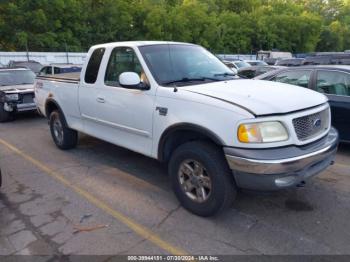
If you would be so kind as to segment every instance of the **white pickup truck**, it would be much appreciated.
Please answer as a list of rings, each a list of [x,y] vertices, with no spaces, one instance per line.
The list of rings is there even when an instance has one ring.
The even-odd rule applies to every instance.
[[[139,42],[120,42],[92,46],[88,53],[87,61],[80,75],[38,76],[35,85],[35,93],[38,110],[49,119],[51,134],[56,145],[61,149],[70,149],[77,145],[79,131],[167,163],[170,177],[176,196],[185,208],[200,216],[210,216],[226,208],[232,203],[238,188],[245,189],[271,191],[304,184],[306,179],[321,172],[333,162],[338,143],[338,133],[330,124],[330,111],[326,96],[304,88],[273,82],[240,79],[212,54],[200,46],[184,43],[143,41]]]

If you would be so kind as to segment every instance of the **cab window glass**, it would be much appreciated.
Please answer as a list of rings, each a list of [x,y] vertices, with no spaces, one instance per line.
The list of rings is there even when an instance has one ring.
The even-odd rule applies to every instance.
[[[60,68],[56,67],[54,67],[54,74],[60,74]]]
[[[133,49],[126,47],[118,47],[113,49],[107,67],[105,77],[105,84],[111,86],[119,86],[119,77],[121,73],[126,72],[133,72],[137,73],[140,77],[141,81],[147,84],[149,83],[142,69],[142,67]]]
[[[238,71],[238,75],[244,78],[254,78],[255,76],[255,71],[253,70],[243,70],[239,72]]]
[[[284,72],[276,76],[272,79],[273,81],[285,83],[289,84],[296,85],[303,87],[308,87],[309,82],[311,74],[311,71],[304,71],[298,70],[296,71],[290,71]]]
[[[334,71],[318,71],[317,76],[317,84],[316,88],[319,92],[327,94],[332,94],[336,95],[349,96],[350,94],[350,74]]]
[[[94,50],[89,60],[86,71],[85,76],[85,82],[91,84],[95,83],[97,79],[98,73],[100,66],[105,50],[104,48],[97,48],[99,49]]]
[[[51,75],[52,73],[52,68],[50,65],[48,68],[47,66],[46,73],[46,74]]]
[[[46,71],[47,67],[45,67],[41,69],[39,73],[39,75],[45,75],[46,73]]]

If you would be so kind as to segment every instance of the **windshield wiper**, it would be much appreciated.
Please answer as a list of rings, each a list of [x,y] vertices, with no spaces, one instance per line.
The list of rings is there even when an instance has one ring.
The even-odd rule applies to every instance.
[[[214,74],[214,76],[225,76],[223,77],[231,76],[235,76],[235,74],[233,73],[224,72],[226,73],[222,73]]]
[[[215,78],[206,77],[190,78],[184,77],[184,78],[176,80],[170,81],[163,83],[165,85],[175,84],[178,83],[184,83],[200,81],[208,81],[206,80],[215,81],[219,81],[219,79]]]

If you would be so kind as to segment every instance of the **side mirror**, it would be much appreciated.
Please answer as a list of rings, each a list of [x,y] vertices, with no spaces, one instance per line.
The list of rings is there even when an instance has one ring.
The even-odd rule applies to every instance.
[[[142,83],[140,78],[138,74],[134,72],[124,72],[119,75],[119,82],[120,86],[125,87],[123,88],[136,89],[145,90],[150,89],[143,83]]]

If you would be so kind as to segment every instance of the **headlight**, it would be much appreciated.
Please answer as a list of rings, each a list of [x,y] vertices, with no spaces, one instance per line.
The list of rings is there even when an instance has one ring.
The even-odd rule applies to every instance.
[[[18,94],[7,94],[5,95],[6,101],[17,101],[19,98]]]
[[[238,129],[238,140],[243,143],[262,143],[275,142],[284,141],[288,139],[288,133],[285,127],[279,122],[274,122],[270,122],[250,123],[245,124],[241,124]]]

